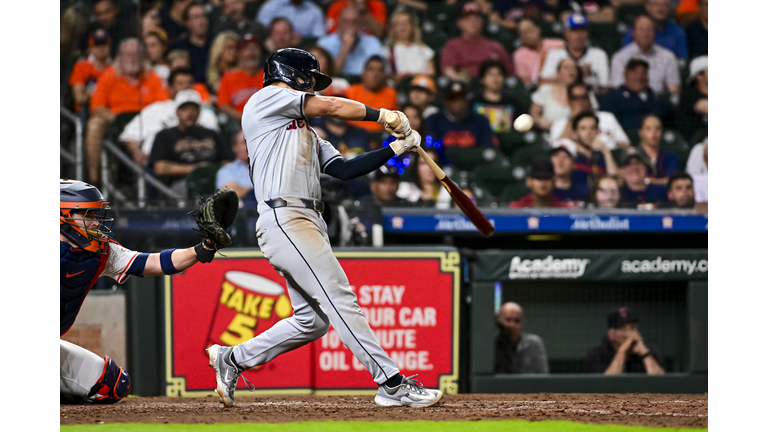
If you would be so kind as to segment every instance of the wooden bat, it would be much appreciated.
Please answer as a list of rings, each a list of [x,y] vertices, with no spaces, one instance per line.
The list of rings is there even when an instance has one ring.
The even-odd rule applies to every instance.
[[[444,172],[430,157],[420,146],[416,150],[436,175],[438,179],[450,194],[453,200],[483,236],[489,237],[494,233],[495,229],[487,218],[467,196]],[[385,119],[389,127],[394,128],[398,126],[401,121],[397,114],[393,113],[389,113]]]

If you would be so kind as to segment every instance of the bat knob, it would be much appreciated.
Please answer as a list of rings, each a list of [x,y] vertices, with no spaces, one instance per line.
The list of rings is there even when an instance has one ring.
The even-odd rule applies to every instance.
[[[400,123],[401,123],[400,118],[396,113],[392,112],[391,112],[386,115],[385,119],[388,125],[392,128],[398,127]]]

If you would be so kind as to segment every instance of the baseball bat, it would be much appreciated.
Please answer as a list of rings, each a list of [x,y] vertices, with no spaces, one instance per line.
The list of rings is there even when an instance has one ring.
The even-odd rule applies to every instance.
[[[417,147],[417,151],[432,170],[439,180],[449,193],[453,200],[457,205],[483,236],[489,237],[494,233],[495,229],[487,218],[467,196],[444,172],[421,147]],[[385,119],[389,127],[394,128],[400,124],[400,119],[396,113],[389,113]]]

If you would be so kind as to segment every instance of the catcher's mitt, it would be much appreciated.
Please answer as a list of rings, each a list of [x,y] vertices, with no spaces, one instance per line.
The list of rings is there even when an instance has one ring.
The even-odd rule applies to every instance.
[[[203,199],[201,198],[199,207],[196,212],[196,221],[200,232],[217,250],[230,246],[232,241],[226,230],[234,222],[238,209],[239,201],[236,193],[229,186],[218,190],[207,198]]]

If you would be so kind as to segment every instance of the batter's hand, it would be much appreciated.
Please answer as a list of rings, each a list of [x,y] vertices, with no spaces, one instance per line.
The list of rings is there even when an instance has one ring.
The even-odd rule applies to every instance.
[[[381,109],[379,118],[377,122],[380,124],[382,124],[389,133],[397,137],[398,139],[408,137],[411,133],[411,128],[408,119],[403,112],[399,111],[392,111],[384,109]],[[393,129],[388,126],[386,119],[389,113],[394,113],[398,116],[400,120],[400,124]]]
[[[416,148],[420,147],[421,137],[419,133],[415,131],[411,131],[411,134],[404,138],[400,138],[391,143],[390,145],[398,156],[402,154],[407,151],[415,151]]]

